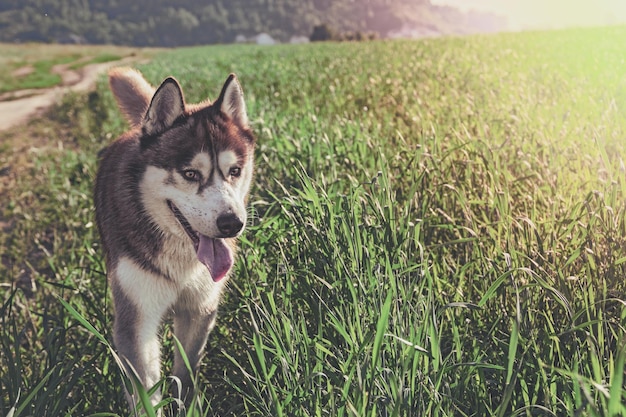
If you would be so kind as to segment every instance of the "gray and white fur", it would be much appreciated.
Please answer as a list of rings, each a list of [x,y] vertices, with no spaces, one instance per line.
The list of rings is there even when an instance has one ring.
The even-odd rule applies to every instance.
[[[234,261],[236,242],[246,223],[246,202],[253,175],[254,136],[250,129],[241,87],[234,75],[228,77],[217,100],[193,105],[186,104],[179,82],[169,77],[155,90],[138,71],[119,67],[109,73],[110,88],[131,127],[102,152],[95,187],[96,218],[106,259],[107,274],[115,308],[114,343],[119,355],[124,358],[147,390],[160,380],[160,327],[167,314],[173,315],[173,332],[180,341],[195,373],[198,367],[208,335],[215,324],[219,301]],[[173,373],[182,383],[182,392],[175,393],[188,404],[193,394],[192,378],[179,353],[175,352]],[[136,392],[126,394],[133,409],[138,401]],[[162,393],[157,392],[150,398],[153,405],[159,402]]]

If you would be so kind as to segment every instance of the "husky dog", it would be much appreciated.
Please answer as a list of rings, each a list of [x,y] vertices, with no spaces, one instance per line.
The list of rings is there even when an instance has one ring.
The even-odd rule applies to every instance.
[[[115,307],[114,340],[116,348],[127,364],[127,371],[135,373],[144,387],[149,389],[160,380],[160,345],[159,328],[166,314],[173,314],[174,333],[180,342],[195,374],[208,336],[214,326],[220,297],[232,266],[236,247],[235,238],[241,234],[246,222],[246,202],[253,175],[253,158],[255,138],[249,127],[242,90],[234,74],[228,77],[217,100],[194,105],[186,104],[179,83],[173,78],[166,78],[156,90],[136,71],[126,67],[110,70],[109,84],[119,106],[132,127],[102,152],[95,188],[96,218],[106,258],[107,273]],[[177,350],[174,358],[173,373],[182,383],[182,392],[175,388],[175,395],[189,403],[193,394],[192,377]],[[131,408],[136,406],[138,397],[135,390],[127,395]],[[161,394],[157,392],[150,398],[153,405],[159,402]]]

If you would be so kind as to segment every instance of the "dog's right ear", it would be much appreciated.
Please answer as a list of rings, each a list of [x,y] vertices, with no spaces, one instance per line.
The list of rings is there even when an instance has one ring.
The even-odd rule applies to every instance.
[[[230,74],[223,87],[219,97],[214,104],[221,111],[242,127],[247,129],[249,124],[243,95],[243,91],[239,83],[235,74]]]
[[[177,81],[171,77],[167,77],[157,90],[152,99],[144,118],[142,127],[144,135],[154,135],[162,132],[173,125],[177,118],[179,118],[185,112],[185,103],[181,87]]]
[[[155,89],[147,82],[139,71],[129,68],[113,68],[108,72],[109,80],[109,84],[115,98],[121,110],[132,127],[140,126],[145,116],[152,97],[155,93]]]

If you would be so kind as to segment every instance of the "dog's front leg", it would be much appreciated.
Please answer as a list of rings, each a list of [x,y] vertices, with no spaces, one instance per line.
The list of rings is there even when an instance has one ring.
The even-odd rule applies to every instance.
[[[135,372],[142,386],[147,390],[153,387],[160,379],[160,351],[161,341],[158,333],[164,314],[172,305],[175,295],[168,282],[164,282],[163,278],[147,273],[132,262],[123,260],[112,273],[111,286],[116,315],[114,323],[114,342],[119,355],[128,362],[127,373]],[[127,393],[128,402],[133,410],[137,406],[139,399],[135,387],[132,393]],[[161,393],[158,389],[150,398],[153,407],[161,400]]]
[[[181,353],[177,350],[175,351],[173,373],[174,376],[180,379],[182,391],[178,392],[178,387],[174,384],[174,397],[182,400],[187,407],[191,402],[195,388],[193,385],[192,375],[195,375],[204,350],[208,335],[213,328],[215,324],[217,312],[214,308],[209,309],[205,308],[190,308],[191,306],[179,302],[175,308],[174,315],[174,334],[181,343],[185,354],[189,362],[191,374],[184,362]]]

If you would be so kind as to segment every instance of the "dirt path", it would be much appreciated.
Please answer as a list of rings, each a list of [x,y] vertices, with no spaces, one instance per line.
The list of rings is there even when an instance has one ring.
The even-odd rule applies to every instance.
[[[138,60],[134,57],[130,57],[119,61],[115,61],[104,63],[90,64],[78,70],[70,70],[67,65],[56,66],[53,71],[61,76],[63,85],[51,88],[32,90],[23,90],[0,95],[0,131],[25,123],[32,117],[41,113],[56,102],[65,94],[70,91],[77,92],[84,92],[93,88],[99,74],[114,66],[127,65],[131,62]]]

